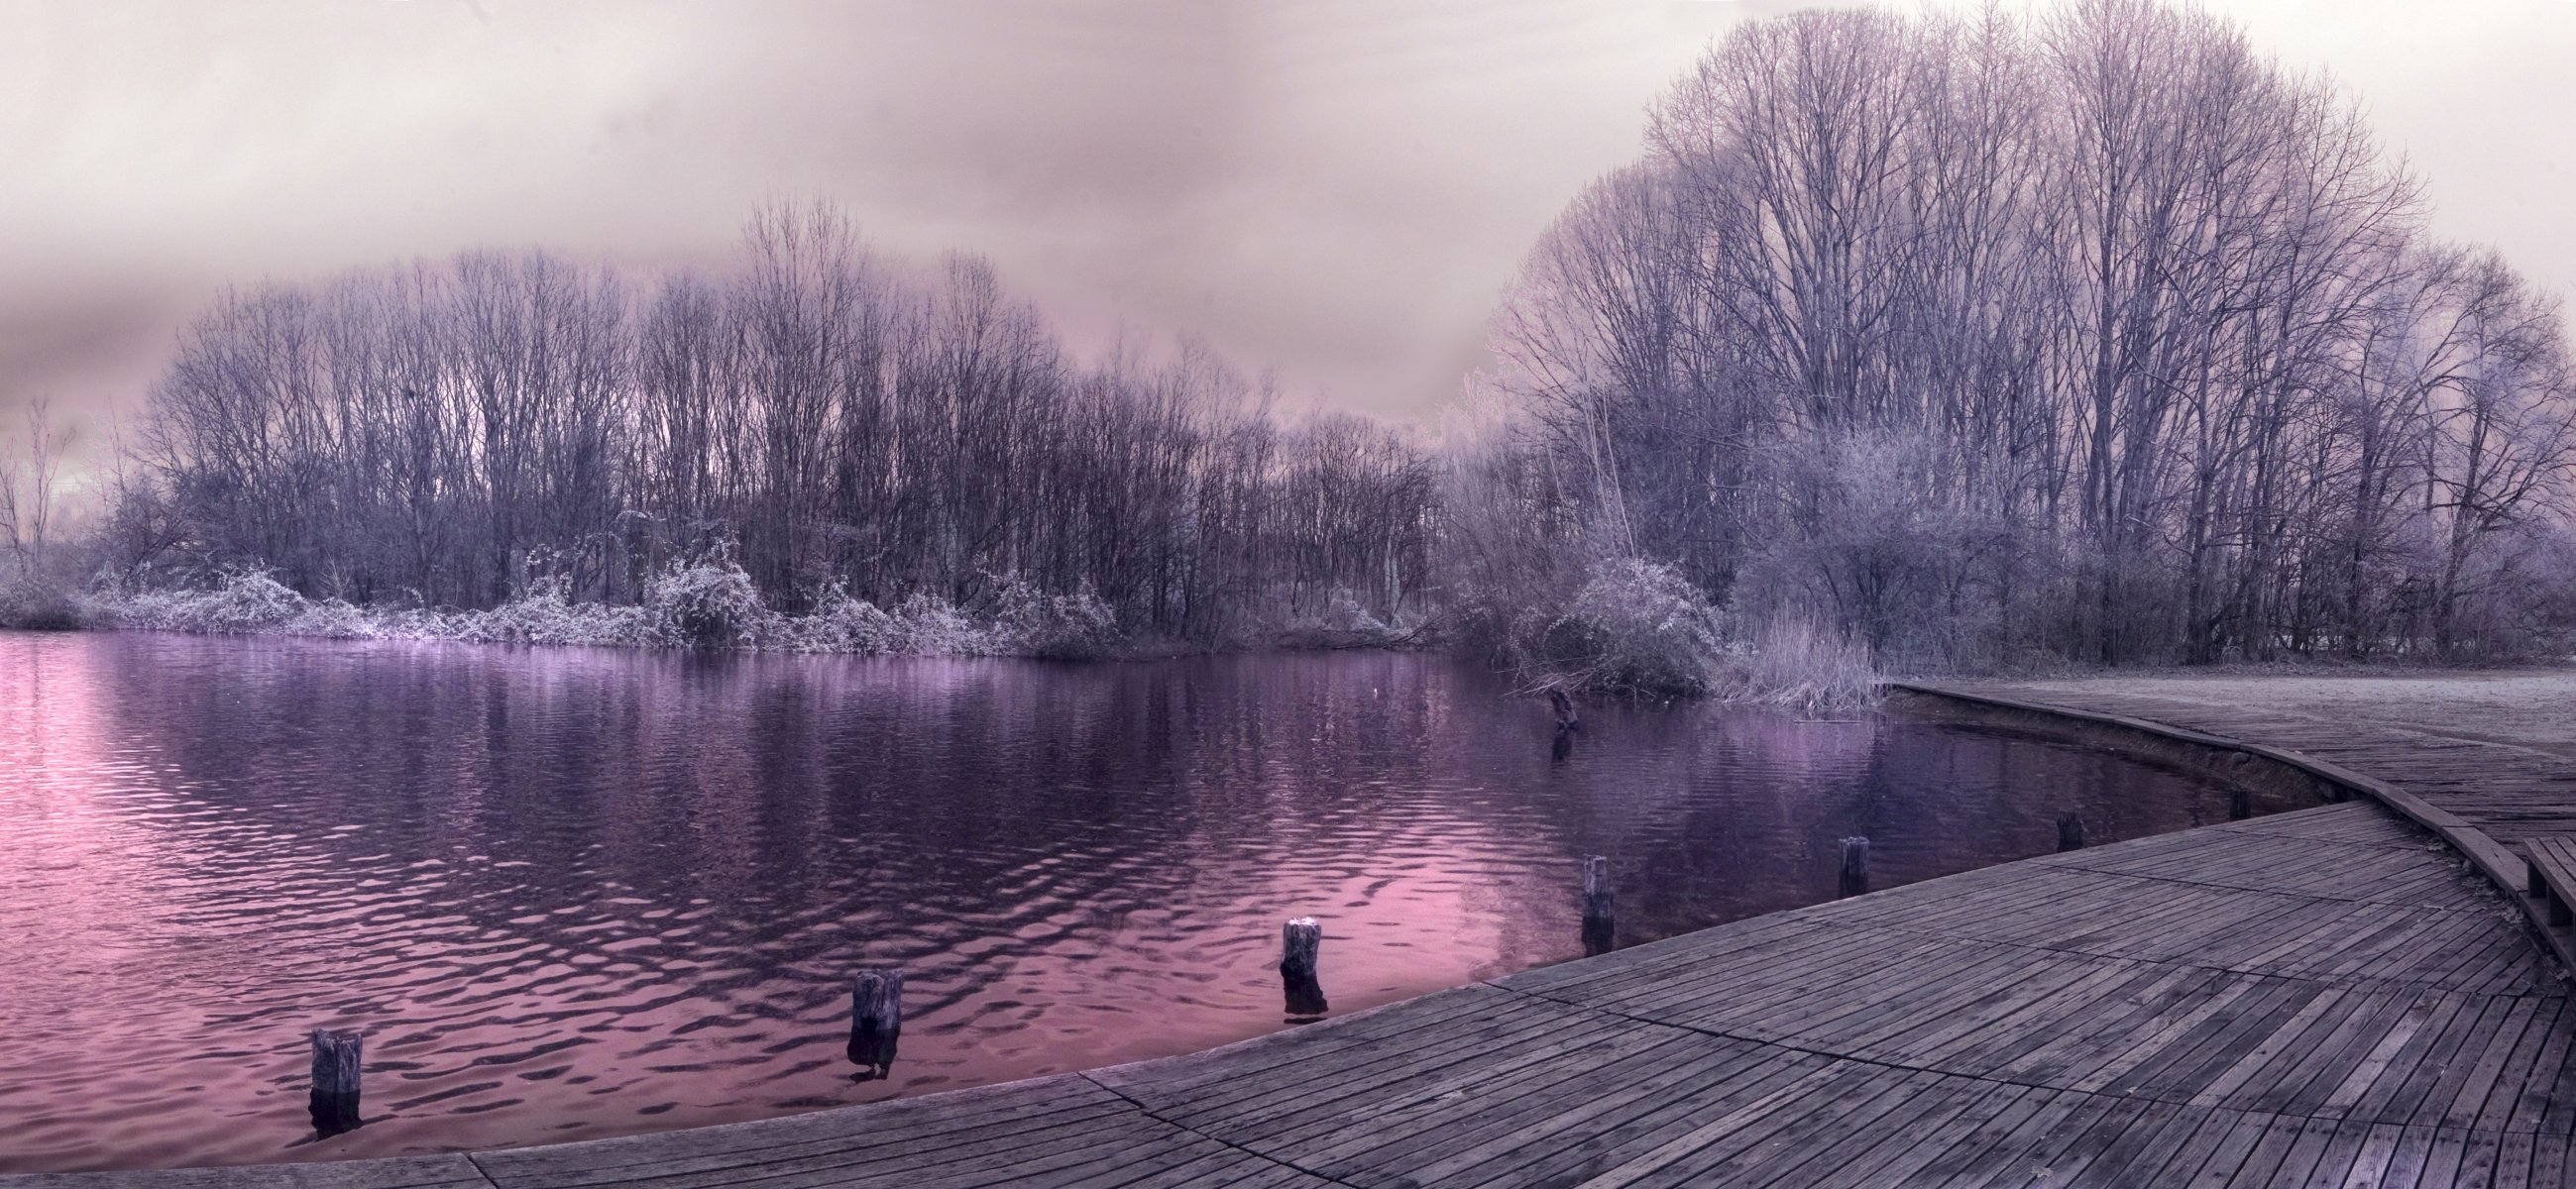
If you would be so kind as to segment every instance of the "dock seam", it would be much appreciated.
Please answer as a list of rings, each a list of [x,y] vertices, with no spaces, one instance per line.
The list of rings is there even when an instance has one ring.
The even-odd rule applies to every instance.
[[[1149,1119],[1281,1168],[1351,1189],[1363,1189],[1356,1184],[1331,1175],[1234,1142],[1162,1115],[1143,1102],[1091,1076],[1091,1071],[1078,1071],[1075,1075],[1132,1106],[1138,1113]]]

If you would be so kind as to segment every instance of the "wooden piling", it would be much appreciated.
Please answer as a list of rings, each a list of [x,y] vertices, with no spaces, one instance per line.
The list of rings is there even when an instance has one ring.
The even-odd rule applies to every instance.
[[[1841,844],[1841,862],[1839,886],[1839,896],[1845,898],[1866,894],[1869,890],[1868,855],[1870,842],[1865,836],[1845,837]]]
[[[1610,863],[1606,856],[1592,856],[1586,861],[1583,891],[1584,914],[1587,919],[1609,919],[1614,916],[1615,894],[1611,882]]]
[[[852,1062],[867,1069],[871,1076],[888,1076],[896,1055],[901,1027],[903,972],[900,968],[862,972],[854,978],[852,1026],[847,1055]]]
[[[2252,815],[2250,792],[2241,786],[2231,790],[2230,796],[2229,817],[2231,821],[2241,821],[2249,819]]]
[[[2079,812],[2069,811],[2058,815],[2058,851],[2062,853],[2083,848],[2086,844],[2085,825]]]
[[[1287,1012],[1292,1017],[1321,1016],[1329,1010],[1318,979],[1318,963],[1322,930],[1319,922],[1310,916],[1288,920],[1283,928],[1283,947],[1280,965]]]
[[[354,1030],[340,1031],[317,1028],[310,1032],[311,1058],[310,1118],[318,1134],[328,1138],[359,1127],[362,1056],[362,1034]]]
[[[1586,956],[1596,956],[1611,950],[1615,931],[1615,893],[1612,886],[1609,860],[1603,856],[1592,856],[1586,861],[1583,895],[1582,935]]]

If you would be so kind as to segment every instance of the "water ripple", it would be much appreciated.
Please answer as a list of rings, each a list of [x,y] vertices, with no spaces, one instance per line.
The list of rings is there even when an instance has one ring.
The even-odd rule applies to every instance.
[[[1883,884],[2049,850],[2058,811],[2080,807],[2097,839],[2133,836],[2224,817],[2225,797],[2178,778],[2075,751],[1893,719],[1818,725],[1714,708],[1598,707],[1572,757],[1551,761],[1546,707],[1512,699],[1476,671],[1421,656],[1270,657],[1118,666],[669,655],[410,644],[0,634],[0,1135],[0,1171],[336,1158],[545,1142],[742,1119],[1191,1051],[1279,1028],[1278,922],[1309,913],[1325,921],[1324,981],[1336,1010],[1355,1009],[1579,954],[1579,859],[1613,856],[1626,944],[1829,896],[1837,837],[1868,833]],[[304,1114],[307,1029],[366,1032],[365,1127],[318,1141]],[[892,1078],[860,1081],[844,1057],[851,974],[877,964],[907,969],[906,1028]]]

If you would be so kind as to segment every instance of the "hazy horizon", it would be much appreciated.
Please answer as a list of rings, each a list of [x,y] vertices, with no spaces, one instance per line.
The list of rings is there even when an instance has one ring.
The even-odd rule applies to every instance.
[[[1484,322],[1536,236],[1586,181],[1638,155],[1645,108],[1705,46],[1737,21],[1803,7],[1778,1],[1259,6],[1230,4],[729,6],[381,0],[365,4],[0,6],[0,139],[15,167],[1,175],[0,418],[47,394],[92,441],[105,412],[130,408],[166,360],[175,331],[224,285],[322,278],[355,267],[487,246],[536,246],[642,268],[714,258],[733,249],[743,217],[768,196],[837,200],[885,255],[925,264],[948,250],[982,253],[1084,346],[1117,331],[1201,336],[1246,369],[1276,367],[1292,405],[1315,401],[1403,420],[1433,414],[1481,359]],[[2367,103],[2385,147],[2408,158],[2428,185],[2438,231],[2496,245],[2548,292],[2576,285],[2576,238],[2554,218],[2576,81],[2553,61],[2576,33],[2576,3],[2506,0],[2451,6],[2239,2],[2216,4],[2289,65],[2329,70]]]

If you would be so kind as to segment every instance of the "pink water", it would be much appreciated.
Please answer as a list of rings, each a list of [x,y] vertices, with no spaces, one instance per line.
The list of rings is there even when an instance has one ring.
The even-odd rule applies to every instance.
[[[338,1158],[536,1143],[752,1118],[1191,1051],[1281,1028],[1278,923],[1308,913],[1326,923],[1321,982],[1341,1012],[1580,955],[1579,859],[1614,857],[1623,945],[1831,896],[1838,838],[1867,834],[1882,885],[2053,850],[2057,813],[2079,808],[2099,841],[2224,819],[2224,793],[2100,754],[1887,716],[1822,723],[1710,706],[1595,706],[1571,755],[1552,759],[1548,711],[1461,663],[1414,655],[1348,654],[1107,665],[723,656],[158,636],[0,634],[0,1171]],[[318,1140],[306,1115],[306,1031],[320,1025],[366,1033],[365,1126]],[[907,969],[907,1023],[891,1078],[862,1081],[844,1057],[851,973],[881,963]]]

